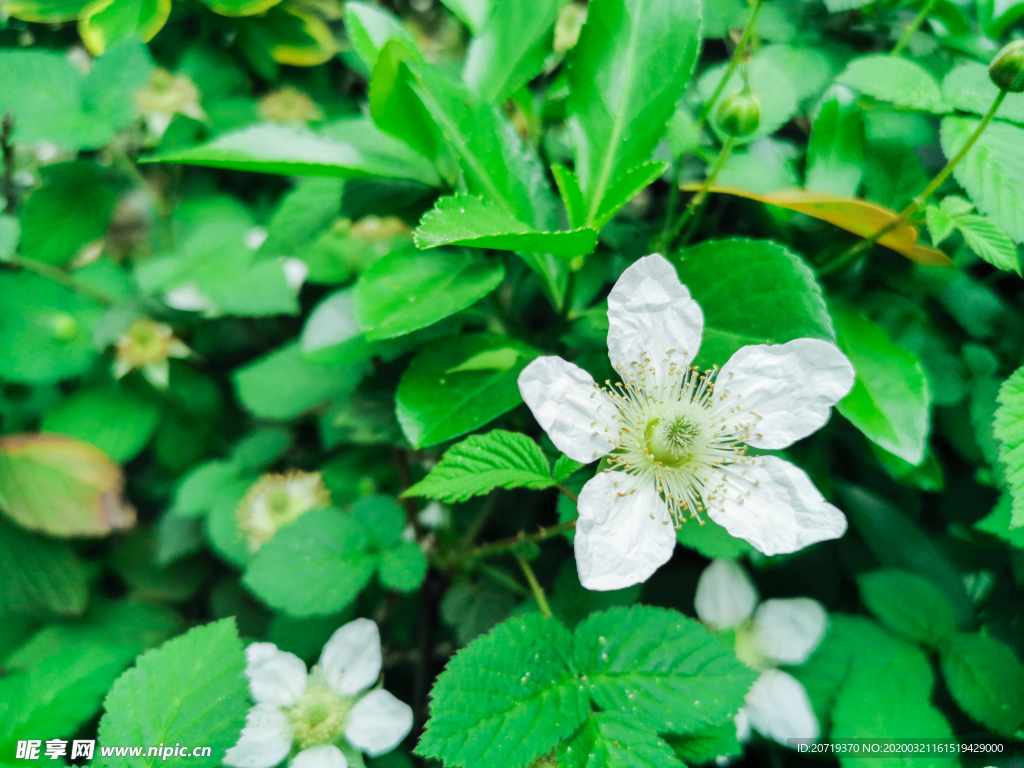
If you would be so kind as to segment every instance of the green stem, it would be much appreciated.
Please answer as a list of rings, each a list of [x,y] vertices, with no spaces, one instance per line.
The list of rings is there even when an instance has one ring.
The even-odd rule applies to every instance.
[[[726,70],[715,90],[704,105],[695,123],[695,132],[699,135],[711,111],[739,64],[744,54],[747,44],[754,34],[757,19],[763,4],[763,0],[753,0],[743,32]]]
[[[536,534],[527,535],[522,532],[513,537],[483,545],[472,552],[474,558],[485,558],[508,552],[526,543],[537,543],[549,539],[574,528],[576,524],[576,519],[546,528],[541,527]]]
[[[526,596],[530,594],[530,591],[508,575],[501,571],[485,564],[480,564],[479,567],[480,572],[494,581],[501,584],[513,592]]]
[[[660,252],[666,250],[669,245],[670,231],[671,225],[675,217],[679,198],[679,183],[683,164],[682,162],[683,158],[681,156],[674,159],[674,165],[669,196],[663,228],[658,238],[656,246],[654,250]]]
[[[16,256],[7,263],[59,283],[100,303],[109,306],[116,304],[115,300],[106,294],[72,277],[67,273],[48,264],[24,257]]]
[[[692,219],[696,222],[701,209],[708,196],[710,190],[728,158],[736,142],[736,137],[728,137],[719,154],[719,155],[698,192],[690,201],[686,208],[671,228],[666,243],[666,249],[670,246],[686,223]]]
[[[919,28],[933,8],[937,0],[927,0],[919,12],[906,28],[896,44],[890,53],[893,56],[899,56],[901,52],[909,42],[913,35]]]
[[[536,578],[534,573],[528,562],[522,554],[517,553],[515,556],[524,574],[537,601],[541,614],[545,617],[550,619],[553,615],[543,590]]]
[[[974,144],[994,117],[1008,92],[1001,90],[973,133],[957,153],[933,179],[919,195],[891,222],[871,235],[852,246],[835,259],[818,270],[819,277],[830,274],[846,266],[858,255],[869,248],[881,238],[904,225],[915,214],[922,208],[930,197],[948,177]]]

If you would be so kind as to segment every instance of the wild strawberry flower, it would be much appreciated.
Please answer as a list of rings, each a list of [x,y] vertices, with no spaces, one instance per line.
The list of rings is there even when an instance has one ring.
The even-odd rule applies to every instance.
[[[820,727],[807,694],[800,682],[787,673],[774,667],[779,664],[793,666],[803,664],[820,644],[827,629],[827,613],[821,604],[810,598],[771,599],[758,603],[758,595],[755,587],[742,567],[734,561],[715,560],[701,573],[694,601],[698,619],[715,631],[735,630],[737,658],[761,673],[746,696],[745,705],[736,716],[737,736],[743,742],[749,738],[751,729],[785,746],[790,738],[817,740],[820,735]]]
[[[609,464],[582,488],[574,549],[581,583],[590,590],[614,590],[644,581],[671,557],[676,541],[674,528],[702,513],[767,555],[792,552],[816,542],[841,536],[847,527],[844,515],[824,499],[803,471],[781,458],[748,456],[747,448],[782,449],[819,429],[827,421],[832,406],[850,391],[855,376],[851,364],[834,344],[807,338],[776,345],[749,345],[738,350],[722,368],[702,372],[690,364],[700,348],[704,314],[667,260],[656,254],[641,258],[622,274],[608,297],[608,355],[622,382],[600,387],[586,371],[554,355],[537,358],[522,371],[518,384],[522,397],[557,448],[574,460],[588,464],[606,455]]]
[[[247,538],[249,551],[254,553],[274,536],[280,528],[293,522],[306,512],[318,508],[329,506],[331,498],[320,473],[310,473],[297,470],[292,470],[285,474],[265,474],[251,486],[239,504],[236,512],[239,528]]]
[[[325,645],[318,663],[307,675],[305,663],[293,654],[279,650],[273,643],[252,643],[246,650],[250,692],[256,704],[250,710],[238,743],[227,752],[222,764],[236,768],[271,768],[289,756],[289,768],[347,768],[348,762],[340,745],[350,752],[354,749],[373,757],[392,751],[411,730],[413,717],[411,708],[382,688],[369,689],[377,682],[382,662],[379,629],[372,620],[357,619],[337,629]]]

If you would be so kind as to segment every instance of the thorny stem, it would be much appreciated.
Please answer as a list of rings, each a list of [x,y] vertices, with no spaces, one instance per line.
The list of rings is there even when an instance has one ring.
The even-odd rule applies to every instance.
[[[904,47],[908,44],[912,36],[919,28],[934,6],[937,0],[927,0],[917,15],[905,28],[903,33],[890,53],[893,56],[899,56]]]
[[[846,266],[858,255],[869,248],[881,238],[902,226],[925,205],[928,199],[948,177],[974,144],[994,117],[1007,94],[1006,90],[1001,90],[973,133],[958,152],[932,180],[920,194],[891,222],[871,235],[850,247],[831,262],[824,265],[818,272],[819,277],[830,274]]]
[[[473,557],[479,559],[509,552],[526,543],[537,543],[549,539],[574,528],[576,524],[576,519],[546,528],[541,527],[537,533],[528,535],[522,532],[512,537],[480,546],[471,553]]]
[[[552,613],[544,592],[526,558],[519,552],[515,556],[528,582],[539,607],[541,615],[547,618],[552,618]]]
[[[670,230],[665,242],[667,248],[672,244],[685,224],[689,221],[697,222],[699,213],[702,209],[710,190],[734,147],[736,139],[730,136],[726,140],[715,162],[698,192],[694,196]],[[692,234],[692,230],[687,230],[685,241]]]
[[[712,95],[705,103],[695,123],[695,132],[699,135],[712,109],[738,66],[747,46],[755,31],[757,18],[763,4],[763,0],[753,0],[743,32],[730,60],[729,64],[723,76]]]

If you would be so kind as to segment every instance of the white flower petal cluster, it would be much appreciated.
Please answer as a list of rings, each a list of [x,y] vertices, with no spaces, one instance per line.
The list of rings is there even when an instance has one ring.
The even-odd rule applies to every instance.
[[[532,361],[518,377],[522,397],[554,444],[569,457],[585,464],[606,456],[610,465],[585,485],[579,499],[575,551],[581,584],[592,590],[614,590],[645,581],[671,557],[676,542],[674,528],[702,513],[768,555],[792,552],[816,542],[841,536],[846,530],[846,517],[823,498],[803,471],[778,457],[749,457],[747,448],[782,449],[825,425],[832,406],[852,389],[855,371],[836,345],[816,339],[798,339],[784,344],[743,346],[720,370],[701,371],[691,365],[699,349],[703,331],[703,313],[666,259],[656,254],[641,258],[623,273],[608,297],[609,357],[622,382],[599,386],[587,372],[557,356],[544,356]]]
[[[795,666],[805,662],[823,640],[827,626],[827,613],[820,603],[809,598],[771,599],[758,604],[758,592],[742,567],[734,561],[716,560],[704,570],[699,579],[695,599],[695,609],[700,620],[712,630],[736,630],[736,654],[744,662],[761,673],[746,696],[745,705],[736,716],[737,735],[742,742],[749,738],[751,728],[784,746],[790,738],[818,740],[820,727],[805,690],[797,679],[774,666],[779,664]]]
[[[381,646],[378,626],[369,619],[357,619],[337,629],[325,646],[318,663],[308,674],[304,662],[293,654],[279,650],[273,643],[253,643],[246,650],[250,692],[255,703],[249,712],[239,742],[227,752],[222,764],[236,768],[271,768],[290,755],[289,768],[347,768],[347,759],[338,745],[343,738],[352,747],[374,757],[393,750],[411,730],[413,719],[412,709],[383,688],[366,691],[376,683],[381,669]]]

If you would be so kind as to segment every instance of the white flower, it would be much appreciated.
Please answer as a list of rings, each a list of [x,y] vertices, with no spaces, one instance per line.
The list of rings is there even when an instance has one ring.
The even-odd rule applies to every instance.
[[[297,656],[280,650],[271,643],[254,643],[246,648],[247,668],[251,695],[256,704],[250,710],[238,743],[227,752],[222,764],[239,768],[271,768],[291,754],[290,768],[347,768],[347,759],[338,745],[343,741],[372,757],[392,751],[411,730],[413,717],[411,708],[380,687],[366,692],[377,681],[381,667],[381,646],[377,625],[369,619],[356,619],[337,630],[325,645],[318,664],[307,675],[306,666]]]
[[[579,497],[575,552],[581,584],[589,589],[612,590],[642,582],[671,557],[676,540],[673,528],[702,512],[767,555],[796,551],[813,543],[842,536],[846,529],[846,517],[823,498],[803,471],[778,457],[748,457],[747,448],[781,449],[821,428],[828,419],[831,407],[851,389],[855,375],[849,362],[834,344],[814,339],[800,339],[777,345],[751,345],[739,349],[721,369],[702,372],[689,365],[699,350],[703,329],[703,313],[666,259],[653,254],[637,261],[624,272],[609,295],[609,356],[623,383],[601,387],[582,369],[556,356],[536,358],[518,377],[522,397],[555,445],[572,459],[586,463],[607,455],[610,465],[586,484]]]
[[[823,640],[827,625],[827,613],[820,603],[809,598],[771,599],[759,604],[756,589],[741,566],[732,561],[715,560],[702,573],[697,585],[695,608],[700,620],[714,630],[736,630],[736,652],[740,660],[762,673],[746,696],[745,705],[736,716],[737,735],[743,742],[749,737],[751,728],[783,745],[791,738],[816,740],[820,735],[820,728],[805,689],[794,677],[773,667],[778,664],[797,665],[804,663]]]

